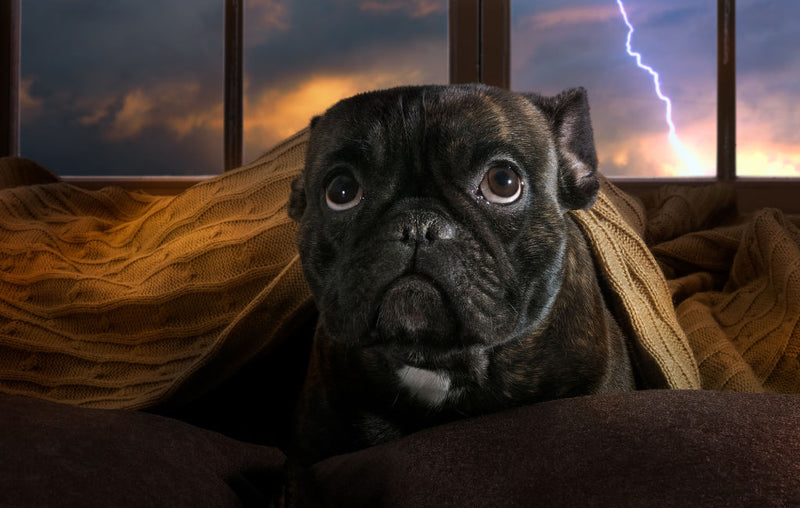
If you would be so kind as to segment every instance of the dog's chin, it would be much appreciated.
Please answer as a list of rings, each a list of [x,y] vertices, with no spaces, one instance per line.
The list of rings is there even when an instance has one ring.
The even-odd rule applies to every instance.
[[[449,342],[455,337],[455,328],[448,318],[448,304],[445,294],[431,281],[421,276],[403,276],[392,283],[384,293],[379,303],[375,325],[379,341],[384,344],[392,344],[409,347],[447,347]]]
[[[443,281],[416,273],[395,276],[366,296],[344,300],[339,305],[321,308],[327,339],[333,342],[362,350],[368,356],[376,355],[423,368],[427,365],[449,364],[452,358],[462,356],[467,351],[492,347],[506,340],[514,330],[502,325],[508,321],[491,319],[486,316],[503,316],[506,312],[498,302],[477,306],[475,302],[482,303],[483,293],[462,287],[456,292]],[[352,314],[345,314],[335,309],[350,308]]]

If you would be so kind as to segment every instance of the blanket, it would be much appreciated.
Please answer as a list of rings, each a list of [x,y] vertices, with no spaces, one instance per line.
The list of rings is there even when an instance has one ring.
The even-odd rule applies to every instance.
[[[11,185],[0,192],[0,391],[77,405],[104,408],[146,408],[168,401],[190,400],[218,385],[251,360],[269,352],[292,334],[297,321],[308,315],[311,301],[294,245],[295,225],[285,212],[291,182],[303,166],[306,139],[303,132],[285,141],[250,165],[196,185],[175,196],[154,196],[113,187],[90,192],[63,182],[52,182],[52,175],[31,161],[15,158],[0,160],[0,182]],[[31,178],[45,178],[52,183],[31,185]]]
[[[605,181],[597,204],[590,212],[576,212],[590,238],[601,270],[624,305],[618,314],[622,320],[642,327],[669,326],[670,333],[662,339],[689,348],[694,366],[680,361],[683,375],[695,371],[702,389],[760,392],[798,393],[800,386],[800,218],[787,216],[775,209],[764,209],[746,216],[737,213],[735,187],[725,183],[691,186],[665,185],[638,201]],[[650,336],[635,332],[634,347],[659,353],[659,342],[653,342]],[[667,375],[670,365],[657,358],[654,365]],[[644,286],[653,287],[647,293],[657,299],[645,300],[640,298]]]
[[[64,182],[32,161],[18,158],[0,159],[0,391],[88,407],[142,409],[169,402],[192,400],[213,389],[243,366],[278,349],[314,311],[293,241],[297,227],[285,214],[291,180],[301,172],[308,133],[302,130],[248,165],[193,186],[176,196],[156,196],[111,187],[92,192]],[[572,212],[591,244],[616,315],[630,337],[630,350],[643,387],[657,388],[800,392],[800,234],[797,220],[770,209],[745,217],[736,213],[734,190],[721,184],[702,187],[667,186],[640,201],[604,180],[599,198],[591,210]]]

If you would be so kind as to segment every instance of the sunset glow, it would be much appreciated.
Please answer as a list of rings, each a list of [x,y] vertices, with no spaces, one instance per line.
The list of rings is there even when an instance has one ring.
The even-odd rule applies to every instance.
[[[63,174],[213,174],[222,170],[222,8],[216,0],[177,0],[155,9],[148,3],[90,0],[75,2],[39,0],[23,2],[22,80],[20,93],[22,153]],[[670,142],[663,103],[654,93],[652,77],[638,68],[624,49],[628,31],[614,0],[512,0],[511,88],[553,95],[569,87],[584,86],[588,91],[601,171],[612,177],[714,176],[716,163],[716,8],[715,2],[625,0],[625,7],[636,34],[632,45],[659,74],[664,95],[672,99],[673,144],[697,160],[689,168]],[[271,0],[251,0],[246,3],[244,127],[245,161],[251,160],[277,142],[299,130],[336,101],[362,91],[406,84],[446,83],[448,78],[447,0],[339,0],[335,2]],[[744,176],[800,177],[800,96],[796,84],[800,69],[800,36],[791,22],[800,14],[800,3],[771,0],[738,0],[737,7],[737,174]]]
[[[634,58],[638,67],[652,76],[654,87],[654,91],[657,96],[665,105],[665,121],[668,127],[668,139],[676,154],[683,164],[684,167],[679,170],[686,173],[689,176],[703,176],[703,170],[697,159],[694,155],[681,141],[677,134],[677,130],[672,118],[672,103],[671,99],[663,94],[660,84],[660,77],[657,71],[651,67],[643,63],[643,59],[641,53],[637,52],[632,49],[632,37],[635,31],[634,27],[630,22],[624,7],[622,0],[617,0],[618,5],[623,19],[628,30],[626,38],[626,51],[628,55]]]
[[[267,147],[307,126],[313,116],[321,114],[337,101],[366,90],[390,87],[407,81],[414,82],[413,76],[401,71],[396,74],[386,73],[311,76],[305,81],[279,89],[256,90],[246,94],[244,107],[245,111],[244,133],[247,141],[246,154],[251,158],[256,156]]]
[[[678,0],[672,2],[624,1],[636,31],[634,46],[659,73],[664,95],[672,98],[671,111],[675,126],[673,136],[664,121],[664,103],[654,94],[652,77],[632,64],[624,49],[629,28],[610,7],[617,7],[616,1],[532,2],[512,0],[512,89],[540,89],[553,94],[566,87],[583,86],[588,89],[601,171],[612,176],[650,177],[655,176],[713,176],[716,168],[716,3]],[[800,176],[800,105],[796,84],[800,65],[800,54],[797,50],[800,36],[787,20],[800,12],[800,4],[774,1],[741,0],[737,2],[737,174],[741,176]],[[685,158],[694,159],[688,166],[670,145],[670,137]]]

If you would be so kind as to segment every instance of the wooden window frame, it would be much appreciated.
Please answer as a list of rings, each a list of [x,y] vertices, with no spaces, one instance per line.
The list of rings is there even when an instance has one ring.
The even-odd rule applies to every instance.
[[[738,190],[740,207],[744,212],[765,206],[773,206],[792,213],[800,213],[800,178],[743,178],[736,175],[736,131],[735,0],[718,0],[717,8],[718,70],[717,169],[716,178],[614,178],[614,182],[626,191],[636,194],[646,192],[665,183],[680,183],[698,185],[716,181],[730,182]],[[449,0],[449,78],[451,83],[481,82],[505,88],[510,87],[510,0]],[[243,142],[243,36],[244,0],[224,0],[225,29],[224,98],[224,149],[223,164],[226,171],[241,165]],[[20,104],[19,99],[20,73],[20,0],[5,0],[0,3],[0,119],[0,155],[19,155]],[[133,177],[74,176],[63,179],[90,189],[118,185],[156,194],[174,194],[208,177],[163,177],[155,176]]]
[[[11,155],[19,155],[19,127],[20,117],[19,94],[20,72],[20,0],[5,0],[0,3],[0,156]]]
[[[225,0],[224,17],[224,117],[223,125],[224,135],[223,143],[224,147],[223,170],[228,171],[242,165],[243,156],[243,57],[244,53],[243,36],[244,0]]]
[[[449,83],[467,83],[478,82],[505,88],[510,88],[510,0],[449,0]]]

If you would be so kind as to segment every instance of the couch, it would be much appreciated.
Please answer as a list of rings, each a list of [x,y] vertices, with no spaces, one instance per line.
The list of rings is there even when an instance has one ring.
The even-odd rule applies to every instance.
[[[627,195],[605,180],[594,208],[574,213],[593,249],[599,272],[625,330],[641,391],[557,400],[428,429],[395,442],[336,457],[303,469],[284,454],[294,398],[301,382],[316,315],[294,247],[295,226],[284,210],[290,182],[302,169],[307,133],[300,131],[244,167],[193,186],[175,196],[158,196],[112,187],[91,191],[67,184],[35,162],[18,158],[0,159],[0,506],[243,506],[328,504],[338,506],[529,506],[534,505],[687,506],[790,506],[800,504],[800,247],[800,221],[771,208],[747,215],[737,213],[735,191],[724,184],[696,187],[666,186],[640,199]]]

